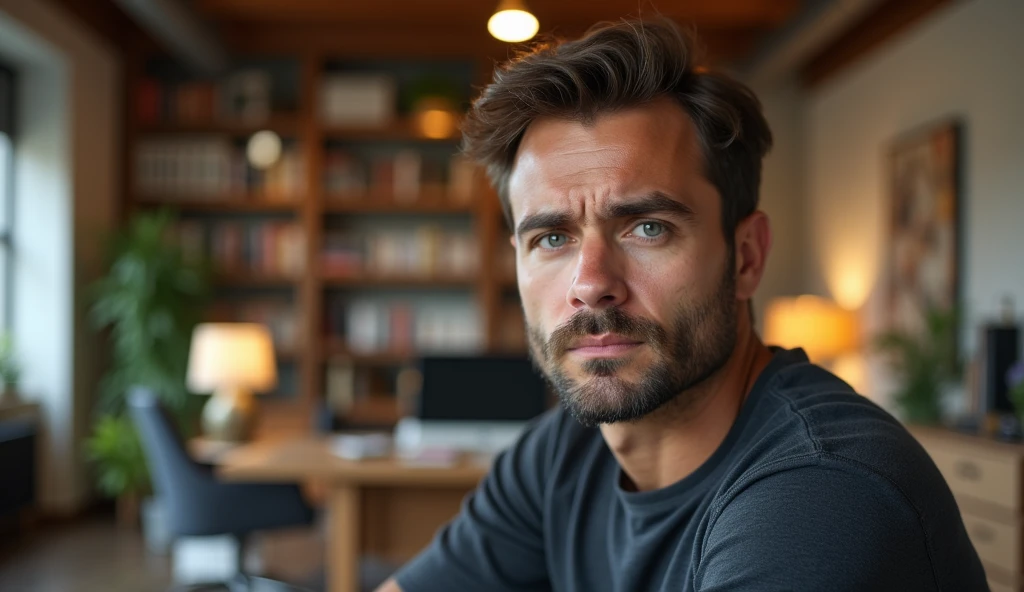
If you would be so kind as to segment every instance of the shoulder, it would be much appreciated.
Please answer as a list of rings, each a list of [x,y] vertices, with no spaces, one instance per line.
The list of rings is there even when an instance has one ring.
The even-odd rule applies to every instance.
[[[799,589],[862,590],[935,589],[934,559],[919,514],[896,489],[879,477],[809,455],[800,464],[792,463],[787,469],[766,472],[735,491],[711,513],[694,549],[695,576],[699,589],[760,590],[756,583],[777,580]]]
[[[694,564],[723,565],[753,551],[749,542],[770,547],[763,555],[784,563],[803,558],[831,566],[827,573],[852,577],[854,573],[872,574],[879,566],[917,573],[915,583],[949,582],[944,565],[963,565],[965,574],[976,575],[977,557],[969,543],[952,494],[929,456],[900,422],[826,370],[805,362],[788,364],[767,381],[732,457],[731,465],[711,503],[699,536]]]

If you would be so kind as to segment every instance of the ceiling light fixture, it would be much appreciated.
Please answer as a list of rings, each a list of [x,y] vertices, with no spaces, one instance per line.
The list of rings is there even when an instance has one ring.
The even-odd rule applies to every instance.
[[[488,21],[487,28],[491,35],[502,41],[513,43],[526,41],[535,36],[539,29],[539,23],[536,17],[528,11],[524,3],[520,0],[501,0],[495,12]]]

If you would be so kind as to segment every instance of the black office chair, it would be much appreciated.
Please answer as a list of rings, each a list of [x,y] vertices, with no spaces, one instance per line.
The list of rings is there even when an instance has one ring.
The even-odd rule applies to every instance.
[[[269,590],[297,592],[303,589],[280,582],[245,575],[242,568],[246,536],[256,531],[312,524],[313,511],[303,499],[298,486],[288,484],[228,483],[217,480],[211,466],[198,463],[190,457],[170,418],[153,392],[147,388],[134,387],[129,394],[129,407],[148,461],[155,491],[166,506],[171,527],[176,536],[232,535],[239,541],[238,570],[235,579],[220,584],[233,592],[240,590]],[[207,590],[211,585],[203,585],[202,589]]]

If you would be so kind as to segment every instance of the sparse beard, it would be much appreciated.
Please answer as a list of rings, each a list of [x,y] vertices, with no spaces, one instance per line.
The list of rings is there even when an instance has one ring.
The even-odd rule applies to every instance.
[[[652,413],[672,400],[686,406],[692,401],[678,400],[725,365],[733,351],[737,337],[737,315],[733,258],[729,256],[725,272],[717,288],[707,299],[694,305],[679,304],[671,321],[671,330],[651,320],[632,316],[615,307],[599,311],[581,310],[546,337],[539,328],[527,325],[531,357],[556,392],[566,410],[585,426],[635,421]],[[580,364],[580,371],[589,377],[581,381],[570,377],[566,369],[568,351],[572,343],[580,337],[612,333],[642,342],[651,349],[655,359],[647,368],[637,368],[638,381],[625,380],[621,375],[628,365],[637,363],[633,357],[588,359]]]

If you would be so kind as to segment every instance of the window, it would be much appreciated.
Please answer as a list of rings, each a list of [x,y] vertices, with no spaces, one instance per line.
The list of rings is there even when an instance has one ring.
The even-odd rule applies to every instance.
[[[12,316],[11,302],[12,298],[11,282],[13,271],[11,263],[12,253],[12,228],[14,204],[13,154],[14,118],[14,75],[12,70],[0,64],[0,331],[6,331],[11,328]]]

